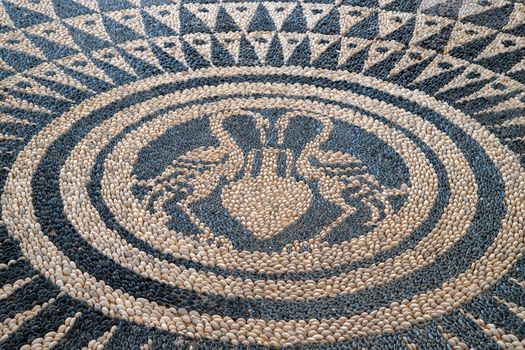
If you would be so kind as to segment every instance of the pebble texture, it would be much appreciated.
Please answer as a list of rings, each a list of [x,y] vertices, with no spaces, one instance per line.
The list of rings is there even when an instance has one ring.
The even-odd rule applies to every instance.
[[[69,349],[389,349],[396,350],[525,349],[525,127],[525,4],[518,0],[311,0],[300,1],[168,0],[0,0],[0,350]]]

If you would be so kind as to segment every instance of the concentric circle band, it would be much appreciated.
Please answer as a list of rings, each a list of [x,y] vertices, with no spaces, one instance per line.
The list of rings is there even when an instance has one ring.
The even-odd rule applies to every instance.
[[[275,297],[275,291],[282,290],[284,295],[284,291],[289,291],[291,287],[298,292],[297,297],[306,298],[313,296],[314,294],[319,295],[324,295],[322,288],[318,287],[311,291],[305,284],[294,285],[292,286],[289,281],[282,281],[275,281],[281,286],[279,287],[270,285],[267,292],[273,294],[272,297]],[[190,275],[190,278],[199,281],[204,278],[206,282],[192,286],[207,292],[209,286],[216,285],[218,289],[223,284],[228,284],[234,292],[237,291],[242,295],[237,295],[246,297],[250,295],[243,295],[243,285],[248,282],[243,280],[242,284],[237,287],[234,279],[230,278],[223,280],[207,281],[207,275],[200,275],[196,273],[194,276]],[[88,181],[84,178],[89,172],[80,168],[68,167],[67,164],[64,168],[67,172],[72,174],[69,178],[74,179],[78,182],[77,185],[73,182],[62,183],[63,192],[67,190],[73,192],[79,190],[78,183],[83,183]],[[106,189],[106,193],[118,193],[119,195],[113,198],[132,198],[126,192],[125,180],[118,185],[116,185],[115,177],[119,178],[119,175],[111,174],[110,176],[106,171],[105,182],[113,186],[111,190]],[[153,226],[153,223],[150,223],[151,231],[156,233],[154,236],[157,241],[155,242],[166,242],[171,237],[161,237],[159,240],[159,236],[163,230],[161,226],[157,227]],[[141,215],[134,215],[127,217],[121,217],[120,221],[124,224],[132,222],[133,217],[147,218],[148,212],[142,208]],[[147,130],[157,130],[159,127],[148,124],[144,125],[141,130],[136,131],[141,135],[145,135],[146,139],[148,136]],[[74,214],[78,212],[78,208],[68,208],[66,203],[66,209],[71,216],[72,220],[78,221],[82,219]],[[141,261],[149,261],[153,269],[159,269],[160,265],[154,263],[153,258],[147,259],[149,258],[145,255],[141,257]],[[344,281],[347,280],[359,285],[359,278],[353,277],[352,275],[348,276],[344,276],[338,275],[337,279],[344,277]],[[188,276],[180,275],[179,282],[175,282],[178,287],[184,288],[185,283],[188,279]],[[117,235],[108,241],[112,243],[106,247],[106,251],[111,252],[112,247],[116,248],[114,242],[118,239]],[[174,270],[171,274],[165,275],[169,282],[170,281],[174,282],[171,278],[171,276],[175,276],[179,270],[179,267],[173,266]],[[120,147],[127,150],[127,155],[132,151],[132,145],[128,143],[123,143]],[[113,203],[113,208],[119,207],[125,210],[125,209],[111,198],[107,198],[107,203]],[[168,125],[165,120],[159,119],[155,119],[155,125]],[[102,125],[99,129],[108,131],[111,130],[109,122],[107,125]],[[170,114],[165,117],[169,120],[181,120]],[[81,154],[72,158],[80,157],[82,159],[90,159],[86,154]],[[140,208],[140,203],[135,203],[127,208]],[[190,111],[183,111],[180,115],[195,115]],[[132,268],[131,264],[121,259],[120,263]],[[116,165],[109,164],[105,169],[116,169]],[[331,281],[322,280],[317,283],[323,284],[333,282]],[[85,141],[89,143],[94,143],[94,139],[86,138]],[[104,237],[111,237],[111,232],[104,233]],[[100,225],[94,225],[92,229],[87,231],[92,233],[95,227],[100,227]],[[102,141],[105,137],[98,136],[97,142]],[[334,115],[341,114],[341,111],[332,111]],[[362,276],[364,272],[358,271],[356,276]],[[83,169],[89,169],[93,167],[87,164]],[[354,118],[353,122],[358,124],[362,123]],[[209,110],[216,109],[216,105],[212,105]],[[413,207],[408,207],[407,211],[414,211]],[[286,101],[287,104],[293,106],[293,102],[289,101]],[[233,102],[228,100],[224,102],[226,105]],[[255,87],[250,87],[250,91],[256,91]],[[98,234],[91,239],[92,242],[96,244],[94,240]],[[413,186],[417,186],[417,181],[413,181]],[[142,233],[135,231],[137,235],[141,236]],[[249,281],[248,285],[253,285],[253,281]],[[269,102],[264,100],[259,103],[267,103]],[[396,217],[391,220],[399,220],[399,217]],[[177,244],[172,244],[171,247],[177,247]],[[431,170],[425,170],[423,171],[431,173]],[[87,193],[81,193],[81,195],[87,196]],[[217,93],[218,89],[214,89],[214,93]],[[414,155],[415,150],[409,153]],[[339,256],[343,255],[340,253],[335,253]],[[283,298],[286,296],[278,296],[278,298]],[[116,154],[123,154],[125,153],[116,152]],[[63,197],[68,197],[66,192]],[[214,291],[218,294],[221,290]],[[120,170],[122,174],[126,170]],[[124,258],[125,254],[121,254],[122,258]],[[223,254],[217,254],[217,256],[223,256]],[[247,259],[246,254],[242,258]],[[200,112],[206,114],[205,110]],[[97,153],[96,148],[93,153]],[[132,158],[130,163],[134,163]],[[112,179],[110,183],[108,177]],[[88,212],[92,212],[94,210],[88,210]],[[108,255],[114,254],[114,251]],[[77,147],[77,149],[81,149],[81,147]],[[89,240],[89,236],[85,238]],[[348,286],[349,283],[344,283]],[[393,264],[397,263],[395,260]],[[379,278],[375,281],[378,282]],[[227,88],[231,90],[231,87]],[[304,104],[306,102],[300,102]],[[84,174],[80,173],[84,171]],[[436,246],[435,242],[433,246]],[[388,276],[384,277],[388,279]],[[264,288],[262,293],[264,294]],[[118,213],[116,213],[117,217]]]
[[[234,293],[242,293],[238,296],[250,297],[251,296],[242,294],[244,289],[243,286],[245,284],[253,286],[254,281],[244,280],[237,288],[235,278],[219,279],[218,281],[216,277],[211,281],[207,278],[211,278],[205,274],[194,273],[196,274],[190,274],[189,277],[197,282],[204,279],[205,283],[196,284],[192,286],[204,291],[208,291],[209,287],[215,285],[218,289],[214,292],[219,293],[221,292],[220,285],[228,284]],[[104,182],[109,184],[114,188],[109,192],[106,188],[106,193],[117,193],[120,195],[110,198],[106,196],[106,200],[109,206],[121,210],[126,210],[114,199],[121,198],[131,198],[127,189],[126,182],[125,167],[120,174],[112,174],[108,175],[108,172],[105,173]],[[324,293],[321,288],[318,287],[311,291],[304,282],[297,285],[291,285],[290,281],[280,280],[278,281],[267,281],[272,284],[267,288],[265,286],[262,293],[263,296],[266,292],[273,294],[272,297],[275,297],[275,291],[279,292],[280,289],[284,292],[290,290],[290,288],[297,289],[297,297],[306,298],[313,296],[314,293],[318,295],[323,295]],[[71,182],[63,182],[62,187],[64,197],[68,197],[67,193],[64,193],[66,190],[71,192],[80,191],[81,195],[87,196],[87,192],[77,185],[88,182],[84,177],[90,173],[79,168],[69,167],[67,165],[62,169],[72,174],[69,178],[74,180]],[[146,226],[151,228],[150,238],[155,240],[151,243],[158,245],[160,242],[166,244],[166,242],[170,242],[177,233],[167,232],[167,236],[162,237],[162,226],[155,227],[153,220]],[[167,274],[166,277],[167,281],[174,283],[179,287],[183,288],[187,283],[188,277],[183,274],[176,277],[180,272],[180,268],[172,264],[171,269],[173,269],[171,273],[166,270]],[[134,203],[128,206],[130,211],[129,215],[135,210],[140,210],[141,215],[135,215],[127,217],[120,217],[120,222],[124,225],[128,225],[129,229],[133,229],[129,223],[132,223],[133,217],[148,218],[148,211],[143,208],[140,209],[140,203]],[[125,253],[125,241],[119,246],[115,246],[115,242],[120,238],[116,235],[111,236],[111,232],[109,229],[103,236],[108,237],[112,237],[109,241],[112,245],[107,245],[105,249],[108,253],[109,257],[114,256],[115,250],[118,248],[121,252]],[[145,130],[158,130],[157,125],[167,125],[163,117],[154,121],[156,125],[145,124],[138,132],[142,135],[148,136],[147,132],[144,133]],[[162,266],[168,266],[166,262],[161,262],[162,265],[155,263],[154,258],[143,254],[141,256],[141,260],[151,265],[153,269],[158,269]],[[74,221],[78,222],[82,219],[76,215],[78,208],[68,208],[66,203],[66,210]],[[128,154],[132,151],[133,146],[124,142],[120,145],[121,149],[126,149]],[[124,260],[126,255],[127,254],[121,254],[120,263],[132,269],[132,265]],[[89,236],[84,237],[95,245],[97,238],[100,234],[92,235],[91,239]],[[174,242],[169,246],[159,249],[177,249],[181,245]],[[269,101],[265,100],[262,100],[260,101],[250,101],[252,107],[256,104],[263,105]],[[250,260],[257,259],[257,257],[249,258],[246,253],[237,258],[237,260],[243,259]],[[170,114],[165,117],[169,120],[179,120],[181,119],[171,114]],[[141,238],[145,238],[141,232],[136,230],[137,226],[135,226],[135,230],[131,231]],[[108,125],[102,125],[99,130],[111,130],[108,122]],[[195,114],[190,111],[182,111],[181,116]],[[106,169],[116,169],[115,164],[107,164]],[[238,106],[238,101],[234,102],[230,100],[225,100],[224,106],[235,102]],[[287,266],[294,269],[299,269],[302,267],[296,267],[290,266],[294,262],[288,257],[291,261]],[[79,155],[82,159],[91,159],[85,154]],[[333,253],[342,257],[344,251],[342,248],[339,253]],[[349,276],[344,279],[357,281],[356,278]],[[209,110],[213,110],[217,109],[217,105],[211,105]],[[100,225],[95,225],[92,230],[88,229],[86,235],[93,231],[95,226],[100,227]],[[326,279],[323,279],[317,283],[322,284],[327,283]],[[94,142],[91,138],[86,138],[87,142]],[[120,175],[125,179],[118,182]],[[418,181],[414,181],[412,185],[417,186]],[[181,246],[183,247],[192,247],[188,241],[187,246]],[[399,216],[397,216],[391,220],[399,220]],[[409,206],[406,211],[415,209]],[[355,123],[360,124],[360,120],[354,120]],[[119,213],[114,210],[116,216],[119,217]],[[217,252],[217,256],[222,256],[221,252]],[[242,252],[232,252],[236,254],[242,254]],[[432,175],[432,171],[429,168],[428,172]],[[83,168],[90,170],[91,166]],[[279,286],[271,285],[277,282]],[[89,212],[96,211],[93,209],[87,211]],[[283,298],[286,296],[278,296],[278,298]],[[100,141],[105,137],[99,137]],[[202,253],[198,255],[202,259]],[[195,254],[194,258],[195,260],[198,254]],[[207,266],[209,263],[203,260]],[[195,250],[202,252],[202,249]],[[206,113],[206,111],[201,111],[201,113]],[[97,153],[96,148],[93,153]],[[172,276],[178,278],[174,280]],[[413,153],[417,152],[414,148]],[[302,101],[300,102],[303,104],[306,102]],[[116,154],[122,154],[117,151]],[[304,259],[308,261],[309,257]],[[130,163],[133,164],[132,158]],[[80,227],[76,228],[80,231]],[[155,235],[151,234],[155,231]],[[271,297],[269,293],[267,297]],[[111,177],[111,182],[108,181]],[[338,279],[344,276],[339,276]],[[215,93],[218,91],[214,89]],[[291,101],[286,101],[287,103]],[[200,262],[201,260],[196,260]]]
[[[326,319],[324,323],[340,331],[341,339],[409,327],[411,323],[427,321],[426,315],[436,317],[451,310],[488,287],[505,272],[523,248],[523,226],[517,220],[519,212],[523,210],[524,180],[516,158],[491,135],[473,121],[454,109],[427,96],[359,75],[310,69],[284,68],[253,68],[250,73],[260,75],[292,75],[360,85],[369,88],[380,85],[393,99],[402,97],[422,107],[434,110],[444,117],[432,125],[379,101],[361,99],[365,109],[378,112],[382,109],[396,112],[391,117],[422,139],[429,147],[438,144],[449,154],[454,153],[459,155],[449,159],[465,159],[455,146],[458,141],[448,141],[453,135],[443,136],[443,124],[460,125],[462,132],[478,144],[506,181],[502,186],[513,191],[504,195],[505,211],[499,231],[481,257],[472,262],[467,269],[436,287],[373,310]],[[190,336],[219,338],[230,333],[236,336],[242,332],[249,332],[255,325],[270,326],[277,321],[265,319],[233,319],[228,316],[201,313],[163,305],[151,300],[135,297],[122,290],[114,289],[104,281],[91,276],[89,271],[69,267],[77,265],[43,232],[32,203],[34,175],[49,146],[68,133],[75,123],[103,106],[106,101],[117,101],[121,96],[137,94],[150,88],[150,80],[116,89],[87,101],[53,122],[34,138],[20,154],[9,175],[2,200],[4,217],[10,232],[20,240],[22,249],[32,264],[70,295],[85,301],[113,317],[120,317],[150,326],[170,329]],[[463,171],[471,168],[472,160],[467,159],[447,166],[451,190],[450,203],[461,203],[463,192],[473,193],[473,189],[463,187],[478,181],[478,194],[481,186],[478,175]],[[280,320],[284,327],[289,327],[291,334],[278,345],[285,345],[289,342],[319,342],[327,339],[309,339],[312,329],[321,334],[318,320],[303,321]],[[63,200],[70,212],[68,218],[78,229],[89,230],[75,208],[76,201],[84,202],[86,194],[63,191]],[[168,263],[153,280],[170,280],[170,276],[187,278],[188,283],[180,286],[197,292],[206,291],[197,283],[193,284],[192,275],[176,266],[168,273]],[[455,227],[466,232],[470,228],[466,219],[462,228],[457,221],[438,223],[432,237],[422,239],[418,247],[428,250],[445,227],[449,233]],[[297,90],[310,91],[305,85],[295,86],[233,84],[230,89],[238,85],[241,92],[248,87],[265,90],[269,93],[289,93]],[[219,76],[223,77],[248,76],[245,69],[231,69],[214,69],[192,73],[191,79]],[[371,268],[360,276],[373,284],[386,282],[373,270],[388,272],[388,265],[396,269],[396,259],[402,259],[402,255]],[[326,89],[311,88],[311,94],[325,94],[332,100],[360,100],[358,95]],[[215,319],[225,321],[227,333],[207,333],[203,331]],[[408,273],[421,264],[407,253],[407,258],[399,266],[406,268]],[[70,167],[63,167],[62,180],[64,184],[76,183]],[[365,118],[355,118],[353,122],[362,123],[376,132],[384,128],[380,123],[367,123]],[[165,76],[164,81],[183,81],[191,77],[186,74]],[[130,251],[121,255],[140,253],[137,248],[123,242],[119,244]],[[276,341],[261,335],[253,341],[264,345]],[[326,114],[345,115],[344,110],[329,106]],[[96,228],[91,227],[92,243],[97,249]],[[118,309],[116,298],[131,306],[126,309]],[[180,258],[200,258],[196,254],[192,256],[179,250]],[[471,217],[475,208],[471,205],[462,218]],[[99,248],[113,258],[113,252],[102,244]],[[358,274],[342,281],[349,284],[359,279]],[[421,156],[413,153],[418,165],[426,163]],[[447,241],[443,250],[455,245],[455,241]],[[314,256],[325,248],[318,248],[310,252]],[[246,107],[258,101],[246,99]],[[166,240],[170,248],[179,242]],[[61,257],[49,261],[41,256]],[[14,208],[29,208],[24,214]],[[361,238],[365,241],[379,230]],[[424,137],[422,131],[438,137]],[[457,208],[452,208],[450,214],[453,218]],[[444,163],[448,156],[439,154]],[[210,112],[204,108],[194,113]],[[239,291],[237,296],[250,296]],[[148,239],[148,231],[140,237]],[[98,295],[99,290],[106,291],[105,295]],[[320,108],[314,102],[309,107]],[[86,185],[77,183],[77,189]],[[163,103],[160,96],[155,102]],[[455,193],[454,183],[459,184]],[[141,113],[135,113],[137,121]],[[183,112],[179,118],[186,118]],[[84,162],[89,167],[89,159]]]

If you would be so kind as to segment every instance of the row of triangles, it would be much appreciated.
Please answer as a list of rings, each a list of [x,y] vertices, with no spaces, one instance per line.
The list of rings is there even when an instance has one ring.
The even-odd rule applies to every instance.
[[[452,0],[333,0],[310,1],[306,0],[304,4],[325,4],[333,6],[339,4],[373,8],[380,8],[391,11],[410,12],[420,12],[454,18],[467,18],[471,16],[496,16],[504,20],[512,11],[513,2],[506,0],[482,0],[478,1]],[[12,17],[22,14],[30,14],[37,17],[44,16],[50,18],[56,17],[63,18],[68,18],[95,12],[103,12],[161,5],[169,5],[181,2],[185,4],[197,3],[211,3],[211,1],[189,0],[68,0],[44,0],[40,1],[28,0],[3,0],[4,4]],[[293,3],[297,0],[281,0],[281,3]],[[230,2],[239,4],[238,0],[220,1],[226,3]],[[258,1],[247,1],[242,4],[256,3]]]
[[[353,20],[339,21],[338,31],[344,31],[345,35],[330,34],[336,25],[331,23],[331,29],[324,25],[326,19],[341,14],[332,8],[327,14],[320,14],[319,18],[302,24],[312,28],[307,37],[318,39],[308,43],[314,58],[332,43],[341,37],[340,55],[348,55],[355,51],[350,45],[378,38],[384,39],[384,45],[407,45],[449,54],[455,57],[480,63],[484,66],[499,72],[504,72],[521,62],[525,48],[525,40],[496,30],[467,23],[439,20],[432,16],[356,10],[352,7],[346,7],[345,12]],[[54,60],[83,52],[87,53],[107,50],[117,45],[158,37],[175,36],[179,32],[187,32],[188,18],[180,23],[176,11],[170,11],[164,6],[152,6],[154,12],[135,9],[107,13],[115,16],[91,14],[65,20],[63,25],[57,22],[30,27],[21,31],[8,31],[0,35],[0,41],[5,43],[0,49],[0,58],[17,71],[22,71],[48,60]],[[270,40],[274,35],[274,31],[249,31],[252,22],[237,23],[246,30],[238,31],[217,31],[213,36],[236,63],[238,55],[236,51],[243,38],[254,48],[259,63],[265,63],[266,54],[260,53],[270,47]],[[293,38],[282,44],[283,60],[287,59],[290,46],[299,45],[307,35],[297,30],[299,24],[295,21],[287,22],[298,7],[294,4],[282,13],[290,12],[281,23],[279,38]],[[191,43],[195,36],[210,36],[206,16],[193,14],[199,12],[197,7],[188,6],[185,10],[194,22],[201,26],[190,26],[193,30],[181,37],[199,52],[205,49]],[[211,18],[216,18],[222,11],[227,15],[226,6],[219,6]],[[254,5],[252,11],[257,12],[261,5]],[[277,12],[279,8],[273,8],[272,12]],[[213,54],[210,48],[208,56]]]
[[[423,14],[447,17],[478,25],[510,31],[517,35],[523,35],[524,21],[522,17],[525,5],[504,0],[482,0],[477,2],[458,0],[403,0],[391,1],[359,0],[325,1],[292,1],[258,2],[253,1],[239,2],[186,1],[162,0],[44,0],[40,1],[22,0],[18,1],[3,0],[0,12],[3,26],[22,28],[55,21],[96,14],[104,14],[113,17],[142,9],[148,12],[160,11],[175,14],[183,24],[182,33],[207,30],[231,31],[236,30],[277,30],[298,31],[315,30],[315,25],[324,34],[336,34],[336,28],[331,27],[341,20],[341,26],[352,16],[361,11],[365,13],[372,11],[391,12],[402,17],[407,14]]]
[[[406,49],[394,43],[386,45],[376,41],[355,40],[333,36],[294,34],[269,35],[265,42],[262,37],[248,36],[209,35],[200,33],[187,36],[182,40],[177,36],[138,41],[99,51],[88,58],[82,54],[66,57],[13,76],[5,80],[8,89],[0,107],[0,114],[4,120],[33,123],[59,114],[73,105],[93,95],[124,83],[167,72],[174,72],[210,66],[259,64],[263,60],[269,66],[299,65],[330,69],[338,69],[359,72],[414,89],[418,89],[445,101],[470,114],[483,116],[492,113],[504,113],[510,100],[514,101],[511,105],[516,106],[516,99],[523,86],[510,79],[474,65],[467,64],[462,60],[437,55],[432,51],[419,48]],[[12,110],[10,106],[25,105],[25,110]],[[352,48],[342,52],[344,46]],[[270,55],[271,50],[277,50]]]
[[[309,34],[311,35],[289,33],[257,35],[230,33],[212,35],[200,33],[188,35],[182,39],[177,36],[158,38],[149,41],[141,40],[128,43],[94,52],[88,57],[80,54],[56,60],[52,63],[44,63],[36,69],[27,71],[41,79],[59,84],[65,84],[72,88],[95,92],[105,90],[112,86],[166,72],[174,72],[211,66],[260,65],[280,66],[284,65],[307,66],[330,69],[340,69],[364,73],[395,82],[402,85],[416,87],[432,94],[441,94],[453,88],[463,88],[468,84],[485,84],[495,79],[506,79],[505,88],[519,89],[509,78],[499,77],[489,70],[469,64],[462,60],[436,55],[433,51],[420,48],[406,49],[398,43]],[[75,98],[75,94],[69,95],[66,89],[58,89],[56,93],[67,99]],[[454,102],[465,97],[457,95],[446,97]],[[23,76],[18,74],[12,78],[16,80]],[[19,90],[16,84],[10,83],[15,90]],[[47,88],[54,89],[50,84]]]
[[[379,38],[450,54],[456,57],[468,60],[478,60],[496,54],[506,55],[511,54],[514,58],[501,67],[493,66],[498,71],[504,71],[520,61],[520,54],[514,55],[514,51],[521,52],[523,45],[522,40],[511,35],[499,34],[497,30],[468,23],[457,22],[427,15],[387,11],[347,5],[287,2],[261,3],[245,3],[153,5],[142,9],[134,7],[101,13],[94,11],[75,17],[27,27],[21,31],[4,30],[0,37],[0,42],[5,43],[0,49],[0,58],[17,71],[21,71],[47,60],[53,60],[81,52],[97,51],[130,41],[181,34],[242,32],[248,34],[276,31],[284,33],[309,33],[371,39]],[[512,12],[508,24],[517,28],[524,25],[519,17]],[[522,8],[523,4],[516,4],[516,9]],[[485,66],[491,66],[490,60]],[[89,1],[83,1],[86,6]]]

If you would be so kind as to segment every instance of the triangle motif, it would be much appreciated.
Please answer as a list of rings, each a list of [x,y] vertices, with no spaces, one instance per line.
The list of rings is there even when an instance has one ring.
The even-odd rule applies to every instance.
[[[426,40],[430,42],[435,44],[432,38],[439,37],[440,33],[443,33],[446,29],[450,27],[451,32],[455,22],[451,20],[441,17],[430,16],[422,14],[419,14],[416,18],[416,22],[414,31],[410,46],[418,45]]]
[[[127,0],[132,6],[132,7],[136,8],[140,8],[142,5],[142,1],[140,0]]]
[[[178,10],[178,5],[164,5],[162,6],[156,6],[148,7],[144,8],[144,12],[152,18],[148,23],[151,26],[150,31],[148,31],[149,36],[152,36],[159,31],[164,35],[173,35],[180,32],[180,24]],[[143,19],[144,22],[144,16]]]
[[[140,3],[140,5],[145,7],[148,6],[156,6],[167,5],[171,4],[175,2],[175,0],[141,0]]]
[[[522,59],[522,60],[513,66],[508,72],[510,74],[508,74],[509,76],[514,73],[514,74],[516,73],[525,71],[525,59]]]
[[[379,32],[379,24],[378,13],[376,12],[371,14],[363,20],[351,27],[346,34],[347,36],[358,37],[368,39],[374,39],[378,36]]]
[[[55,12],[59,17],[63,19],[73,17],[89,14],[91,14],[95,11],[93,9],[85,6],[73,0],[53,0],[54,8]]]
[[[38,11],[29,9],[10,2],[4,1],[4,7],[6,11],[9,15],[13,23],[19,28],[23,28],[47,22],[51,22],[52,18]]]
[[[54,41],[51,41],[43,37],[38,37],[40,36],[30,34],[26,34],[27,37],[40,48],[40,49],[49,60],[52,60],[66,56],[73,55],[79,51],[68,46],[60,44]]]
[[[310,58],[311,54],[310,47],[310,40],[307,35],[303,40],[294,50],[286,63],[287,65],[298,66],[310,66]]]
[[[445,93],[450,90],[455,89],[460,89],[474,83],[480,82],[494,78],[496,76],[493,72],[478,66],[471,65],[465,69],[462,73],[453,79],[439,90],[435,93],[438,94]]]
[[[223,7],[220,7],[218,11],[217,16],[215,22],[215,33],[240,31],[240,28],[239,28],[234,20]]]
[[[243,32],[247,32],[252,18],[254,17],[257,7],[257,3],[244,2],[242,3],[225,3],[222,5],[223,7],[236,24]]]
[[[2,4],[0,4],[0,32],[15,30],[16,27],[6,10]]]
[[[323,34],[329,35],[340,34],[340,17],[338,9],[334,7],[328,14],[319,21],[317,23],[313,29],[313,32]]]
[[[173,36],[169,37],[162,37],[150,39],[150,42],[158,47],[165,54],[179,62],[180,64],[185,65],[185,57],[180,40],[178,36]]]
[[[498,114],[511,111],[521,110],[525,110],[525,102],[520,98],[515,97],[507,100],[500,103],[495,106],[491,106],[479,112],[478,114],[484,115]],[[499,124],[508,126],[513,125],[520,123],[525,123],[525,119],[521,113],[512,113],[510,118],[506,118]],[[479,115],[477,116],[479,119]]]
[[[265,6],[261,3],[259,3],[256,10],[254,15],[248,27],[248,32],[261,31],[272,31],[276,30],[275,24],[272,19]]]
[[[36,123],[31,122],[25,119],[19,119],[16,117],[6,114],[1,114],[0,112],[0,123],[5,123],[23,125],[36,125]],[[5,102],[4,100],[4,103],[0,104],[0,108],[4,109],[8,106],[14,105],[10,102]]]
[[[48,17],[52,20],[57,20],[59,19],[54,9],[52,0],[6,0],[15,3],[19,6],[30,11],[35,11],[33,12],[39,13]]]
[[[128,75],[136,77],[135,71],[133,69],[119,53],[116,48],[112,47],[101,50],[92,53],[92,56],[97,60],[115,67],[127,73]]]
[[[436,56],[436,57],[418,77],[414,80],[414,84],[422,81],[439,75],[447,72],[451,72],[464,66],[464,62],[460,60],[456,59],[452,57],[448,57]]]
[[[481,26],[477,26],[470,23],[457,22],[453,30],[447,45],[445,49],[446,52],[452,52],[456,48],[460,49],[459,50],[467,44],[477,41],[480,39],[488,37],[496,33],[493,29]]]
[[[101,11],[105,12],[110,11],[116,11],[128,9],[134,7],[134,5],[126,0],[98,0],[99,7]]]
[[[278,36],[280,40],[282,48],[284,60],[287,63],[295,50],[303,41],[306,37],[306,34],[298,33],[279,33]]]
[[[493,41],[478,55],[477,60],[494,56],[498,54],[507,53],[515,51],[519,49],[525,48],[525,38],[519,37],[504,33],[499,33]]]
[[[144,26],[144,30],[147,34],[145,35],[148,37],[153,37],[170,36],[178,34],[174,29],[164,24],[149,14],[145,11],[141,11],[142,18],[142,22]]]
[[[127,26],[115,21],[109,17],[104,16],[103,20],[108,34],[111,38],[114,43],[119,44],[127,41],[136,40],[143,38],[143,36],[139,34],[135,31]]]
[[[368,17],[372,14],[371,10],[354,6],[340,6],[339,12],[340,14],[340,28],[341,34],[346,35],[350,29]]]
[[[21,72],[30,68],[37,66],[43,62],[43,61],[38,58],[19,51],[12,51],[3,47],[0,47],[0,59],[1,59],[15,70]]]
[[[0,71],[8,73],[8,75],[16,74],[16,71],[13,70],[12,67],[2,60],[0,58]]]
[[[320,20],[327,16],[334,7],[334,5],[332,4],[308,3],[304,3],[304,15],[307,22],[307,27],[309,31],[313,30]]]
[[[340,35],[333,35],[313,34],[309,34],[310,40],[311,62],[312,63],[316,61],[322,53],[323,53],[330,47],[338,40],[340,39]]]
[[[278,31],[281,30],[285,21],[291,14],[297,6],[301,6],[293,2],[269,2],[265,4],[265,5]]]
[[[211,35],[203,33],[198,33],[194,34],[191,34],[184,37],[185,42],[190,46],[203,58],[209,62],[211,62]]]
[[[104,13],[105,16],[111,18],[115,22],[119,23],[120,25],[130,29],[139,36],[144,37],[146,34],[142,18],[140,9],[127,9],[129,10],[124,10]]]
[[[395,76],[408,69],[434,56],[435,52],[434,51],[421,48],[418,47],[408,48],[403,57],[399,60],[390,72],[390,76]]]
[[[52,22],[26,28],[23,32],[27,35],[32,35],[40,37],[57,45],[60,47],[66,47],[72,50],[80,50],[73,39],[70,35],[66,28],[58,22]]]
[[[344,65],[350,58],[355,56],[361,52],[368,49],[373,42],[372,40],[361,39],[348,37],[343,37],[341,40],[341,46],[339,58],[339,63],[338,61],[339,66]]]
[[[228,50],[224,48],[213,34],[211,37],[211,57],[213,65],[218,66],[232,66],[236,64],[237,57],[232,56]]]
[[[5,80],[6,84],[11,87],[10,90],[12,92],[18,92],[27,93],[40,96],[50,97],[59,101],[68,102],[73,102],[56,92],[44,86],[33,79],[19,75],[15,75]]]
[[[384,11],[379,11],[379,37],[384,38],[403,27],[408,22],[416,16],[411,13],[396,12]]]
[[[488,11],[492,11],[499,8],[506,6],[509,2],[505,0],[492,0],[490,1],[465,1],[461,7],[458,12],[458,19],[464,20],[475,19],[477,16],[482,15]],[[475,24],[482,25],[482,23],[473,23]]]
[[[514,7],[512,12],[509,16],[508,21],[504,28],[504,29],[509,30],[519,27],[524,26],[525,24],[525,5],[524,3],[516,2],[515,4],[514,2]]]
[[[389,58],[393,53],[401,51],[404,47],[404,45],[400,43],[391,41],[384,41],[380,42],[375,42],[371,45],[369,50],[367,59],[363,67],[363,71],[366,71],[377,64]]]
[[[68,86],[69,86],[82,91],[90,91],[89,87],[81,83],[70,76],[66,74],[56,65],[52,63],[44,63],[38,67],[39,69],[32,72],[33,76]]]
[[[419,8],[422,1],[423,0],[395,0],[390,2],[385,6],[381,8],[383,8],[389,10],[393,10],[405,12],[417,12]]]
[[[68,19],[64,20],[64,22],[72,27],[76,30],[94,37],[102,42],[111,42],[111,38],[107,33],[104,25],[102,16],[99,14],[93,14],[91,15],[86,15]],[[78,43],[80,45],[82,44]]]
[[[4,100],[0,102],[0,106],[3,110],[7,110],[13,106],[23,106],[24,115],[27,114],[34,114],[32,113],[38,114],[49,115],[53,113],[53,112],[42,106],[36,104],[30,101],[19,98],[9,94],[6,94]],[[26,119],[18,119],[21,120],[28,120]]]
[[[46,58],[40,49],[35,45],[25,36],[21,32],[17,31],[13,31],[1,34],[0,35],[0,42],[2,43],[1,47],[7,50],[20,52],[26,55],[34,56],[39,59],[45,60]]]
[[[215,3],[197,3],[193,4],[188,4],[184,5],[184,8],[194,15],[197,18],[208,28],[211,29],[215,28],[216,22],[217,17],[219,9],[219,5]]]
[[[281,27],[281,31],[286,32],[293,32],[304,33],[308,31],[307,25],[307,21],[304,15],[302,7],[298,4],[293,10],[286,18]]]
[[[239,32],[232,32],[228,33],[218,33],[214,35],[224,50],[228,51],[228,52],[235,62],[236,64],[238,61],[240,45],[242,34]]]
[[[495,79],[489,84],[488,84],[478,91],[457,101],[458,103],[472,101],[478,99],[482,99],[500,96],[503,95],[510,95],[513,93],[518,92],[523,90],[523,85],[508,77],[499,75],[501,76],[495,76]]]
[[[157,70],[162,71],[162,68],[157,59],[155,55],[151,50],[149,43],[144,40],[137,41],[129,42],[118,46],[123,48],[125,52],[137,59],[152,67],[156,68]]]
[[[82,6],[83,6],[91,10],[93,11],[91,12],[100,12],[102,11],[99,6],[98,1],[99,0],[72,0],[74,1]],[[57,0],[59,1],[61,0]]]
[[[184,7],[181,7],[179,12],[180,26],[180,30],[181,34],[200,33],[210,33],[211,31],[209,26],[207,26],[205,22],[195,15],[190,11]]]
[[[82,54],[76,54],[78,55],[65,57],[61,59],[55,60],[54,63],[66,74],[70,75],[74,73],[78,73],[77,77],[74,76],[72,77],[81,83],[84,82],[80,80],[79,81],[80,77],[85,77],[86,82],[91,77],[95,78],[95,79],[109,84],[113,83],[112,79],[105,74],[103,70],[100,69]]]
[[[258,56],[259,62],[266,63],[266,59],[273,37],[273,33],[267,32],[252,32],[254,33],[249,33],[245,36],[249,42],[254,49],[257,56]]]
[[[475,16],[468,16],[462,20],[467,21],[480,25],[484,25],[489,26],[496,29],[500,29],[504,27],[508,24],[509,18],[511,14],[513,9],[513,3],[509,3],[504,6],[499,8],[494,8],[490,10],[484,12]]]
[[[455,19],[458,18],[462,3],[465,1],[463,0],[423,0],[420,6],[419,11],[429,15],[441,16]]]
[[[238,65],[251,66],[259,64],[259,59],[254,47],[251,44],[244,35],[241,38],[239,48]]]
[[[386,8],[392,3],[397,0],[378,0],[379,6],[381,9]]]

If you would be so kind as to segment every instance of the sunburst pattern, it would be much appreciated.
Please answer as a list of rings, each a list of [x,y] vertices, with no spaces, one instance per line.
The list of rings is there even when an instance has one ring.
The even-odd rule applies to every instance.
[[[259,348],[438,349],[525,349],[525,259],[521,256],[525,243],[525,5],[522,1],[494,0],[177,1],[165,0],[5,0],[0,2],[0,166],[2,217],[0,224],[0,349],[155,349],[247,347]]]

